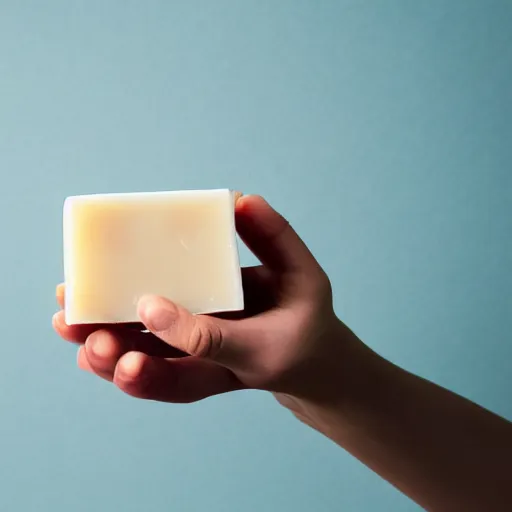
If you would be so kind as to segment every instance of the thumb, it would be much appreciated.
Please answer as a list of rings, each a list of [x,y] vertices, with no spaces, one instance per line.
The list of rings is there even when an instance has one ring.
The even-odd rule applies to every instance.
[[[237,336],[235,325],[229,321],[205,315],[193,315],[187,309],[164,298],[156,296],[145,296],[138,302],[138,313],[141,320],[148,329],[159,338],[170,345],[192,356],[213,360],[222,365],[229,366],[240,359],[243,348]]]

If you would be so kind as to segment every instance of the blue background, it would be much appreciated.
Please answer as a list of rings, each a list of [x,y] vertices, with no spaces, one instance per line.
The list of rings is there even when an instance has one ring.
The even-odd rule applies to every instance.
[[[11,511],[292,511],[412,511],[418,508],[336,446],[298,422],[264,393],[248,392],[219,397],[186,407],[139,402],[75,367],[76,348],[59,340],[51,328],[55,284],[62,279],[61,209],[65,195],[96,192],[225,187],[263,194],[292,221],[332,277],[338,313],[369,345],[392,360],[511,418],[512,244],[512,1],[284,1],[134,1],[4,1],[0,1],[0,171],[2,187],[0,264],[2,340],[0,344],[0,510]],[[244,249],[243,263],[253,263]]]

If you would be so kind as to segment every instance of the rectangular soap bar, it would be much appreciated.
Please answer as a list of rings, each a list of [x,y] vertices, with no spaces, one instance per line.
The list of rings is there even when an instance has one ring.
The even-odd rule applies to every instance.
[[[118,323],[139,321],[136,311],[137,302],[142,295],[153,294],[165,297],[180,304],[196,314],[242,310],[244,306],[242,284],[234,218],[235,193],[226,189],[215,190],[86,195],[69,197],[65,200],[63,225],[64,231],[65,313],[66,324]]]

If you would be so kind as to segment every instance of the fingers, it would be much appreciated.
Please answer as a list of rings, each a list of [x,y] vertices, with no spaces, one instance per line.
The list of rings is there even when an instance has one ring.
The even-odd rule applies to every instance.
[[[83,345],[79,347],[77,355],[77,364],[80,369],[94,373],[93,369],[90,365],[87,359],[87,356],[85,351],[85,347]]]
[[[260,196],[243,196],[236,202],[236,215],[237,229],[244,242],[263,264],[275,272],[298,273],[305,273],[314,268],[318,268],[318,264],[309,250],[287,221],[277,212]]]
[[[116,361],[112,370],[104,371],[104,367],[90,361],[85,346],[81,346],[78,351],[77,362],[81,369],[95,374],[107,380],[114,382],[116,386],[124,392],[137,398],[176,403],[191,403],[215,395],[243,389],[243,385],[231,371],[212,362],[194,358],[174,359],[163,359],[150,356],[140,352],[129,352],[120,356]]]
[[[93,325],[67,326],[63,320],[63,313],[61,312],[54,315],[54,327],[58,334],[65,339],[72,342],[87,345],[88,349],[91,349],[93,343],[98,344],[99,350],[105,345],[122,344],[122,353],[134,350],[141,351],[153,356],[162,357],[183,357],[185,354],[176,349],[153,335],[153,334],[119,326],[105,326]]]
[[[120,359],[115,369],[114,382],[121,390],[130,395],[138,398],[177,403],[191,403],[215,395],[245,388],[231,371],[212,362],[191,357],[182,359],[172,360],[155,358],[139,352],[129,352]]]
[[[223,365],[232,366],[243,356],[242,352],[248,349],[249,345],[244,337],[242,322],[238,323],[203,315],[193,315],[185,309],[163,298],[155,296],[146,296],[139,301],[138,312],[141,319],[147,328],[159,338],[174,347],[190,355],[215,361]]]
[[[111,331],[100,330],[91,334],[87,339],[83,348],[84,353],[87,367],[82,368],[90,371],[107,380],[112,381],[117,363],[122,356],[130,351],[131,343],[127,342]]]
[[[84,343],[89,335],[100,328],[102,327],[96,324],[80,325],[72,325],[70,326],[65,323],[65,318],[64,311],[59,311],[52,317],[52,324],[56,332],[65,340],[75,343]]]
[[[147,333],[109,330],[101,329],[91,334],[85,342],[84,346],[79,348],[78,363],[79,367],[85,370],[90,371],[107,380],[112,381],[116,366],[120,358],[130,351],[138,351],[146,354],[152,357],[169,358],[179,358],[184,356],[184,354],[154,337],[152,334]]]

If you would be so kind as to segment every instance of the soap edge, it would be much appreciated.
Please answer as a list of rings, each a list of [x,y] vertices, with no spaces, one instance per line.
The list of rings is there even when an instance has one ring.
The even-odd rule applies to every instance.
[[[73,210],[74,200],[68,196],[64,201],[63,210],[63,235],[63,251],[64,283],[64,311],[65,321],[67,325],[73,325],[72,313],[73,295],[72,284],[70,280],[73,264],[72,265],[73,256],[70,252],[74,245],[73,242],[73,231],[72,227],[73,223]]]
[[[230,190],[232,198],[231,219],[230,219],[232,227],[231,232],[231,244],[234,249],[234,265],[237,270],[237,278],[234,284],[234,295],[239,298],[236,305],[228,310],[218,311],[219,313],[224,312],[243,311],[245,307],[242,273],[240,258],[240,250],[236,227],[236,217],[235,213],[237,201],[244,195],[241,191]]]
[[[221,193],[233,193],[234,191],[229,188],[214,188],[212,189],[192,189],[178,190],[156,191],[130,192],[118,192],[96,193],[76,195],[71,195],[66,197],[65,202],[73,203],[78,202],[92,202],[115,198],[125,200],[135,199],[142,196],[155,199],[167,196],[171,196],[183,194],[198,194]],[[242,195],[242,192],[235,192],[238,194]],[[235,199],[238,200],[239,196]]]

